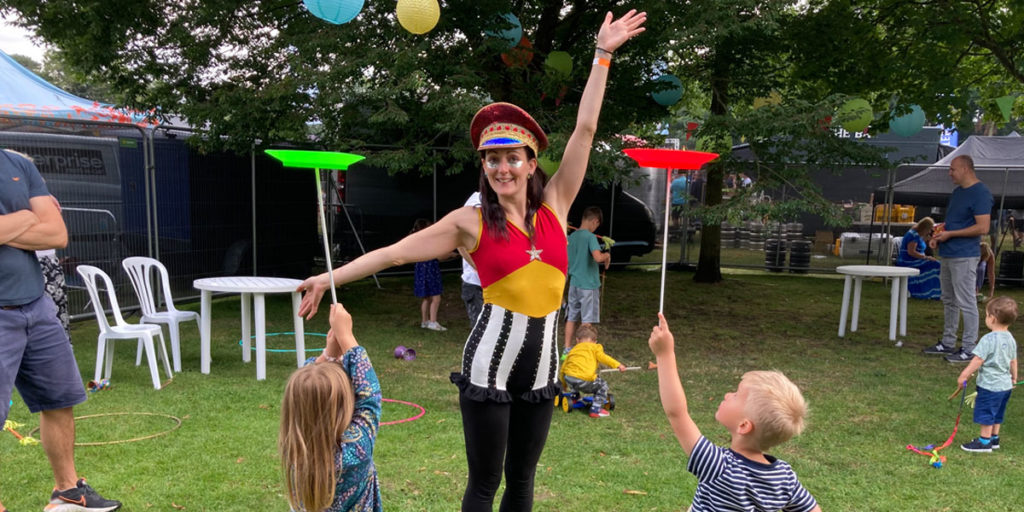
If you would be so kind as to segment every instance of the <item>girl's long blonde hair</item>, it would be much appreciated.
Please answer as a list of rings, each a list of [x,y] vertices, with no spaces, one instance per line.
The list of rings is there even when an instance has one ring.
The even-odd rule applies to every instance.
[[[335,460],[344,432],[352,420],[355,398],[351,381],[341,365],[333,362],[326,362],[306,366],[294,372],[288,380],[282,400],[280,429],[278,445],[290,506],[295,511],[319,512],[329,507],[333,502],[340,468],[335,468]]]

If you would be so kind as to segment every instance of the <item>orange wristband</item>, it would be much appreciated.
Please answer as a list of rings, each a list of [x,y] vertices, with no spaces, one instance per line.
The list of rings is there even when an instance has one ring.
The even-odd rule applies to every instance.
[[[595,57],[594,62],[593,60],[593,65],[597,65],[602,66],[608,68],[610,68],[610,61],[611,60],[598,57]]]

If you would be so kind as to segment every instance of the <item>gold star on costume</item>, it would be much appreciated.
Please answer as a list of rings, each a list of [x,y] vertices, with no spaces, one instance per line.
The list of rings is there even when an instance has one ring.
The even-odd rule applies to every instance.
[[[531,249],[525,251],[530,255],[530,262],[535,260],[539,261],[543,261],[540,255],[541,252],[543,252],[543,249],[535,249],[537,248],[531,244]]]

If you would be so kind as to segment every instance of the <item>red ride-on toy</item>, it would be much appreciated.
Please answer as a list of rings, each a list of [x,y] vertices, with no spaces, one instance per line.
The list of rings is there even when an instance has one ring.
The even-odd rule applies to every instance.
[[[588,395],[584,396],[578,391],[561,392],[555,399],[555,407],[561,408],[564,412],[569,413],[577,409],[582,409],[585,413],[589,411],[593,402],[593,396]],[[605,410],[612,411],[615,409],[615,403],[614,394],[609,393],[607,402],[604,406]]]

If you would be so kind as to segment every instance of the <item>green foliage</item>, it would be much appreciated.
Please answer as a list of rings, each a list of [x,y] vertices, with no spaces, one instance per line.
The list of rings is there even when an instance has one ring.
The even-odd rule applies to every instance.
[[[786,31],[787,42],[792,45],[793,76],[803,98],[812,99],[835,93],[861,95],[874,102],[876,112],[883,113],[873,129],[885,131],[893,107],[920,104],[933,121],[957,126],[962,134],[971,132],[976,118],[1002,123],[1001,115],[990,100],[1021,89],[1024,81],[1024,11],[1019,0],[924,2],[908,0],[862,0],[853,2],[817,0],[807,4]]]
[[[575,124],[576,107],[593,58],[594,37],[606,11],[592,5],[534,0],[511,6],[496,0],[460,0],[445,2],[437,28],[422,36],[409,34],[396,22],[393,3],[367,3],[358,18],[344,25],[330,25],[306,12],[301,3],[267,0],[244,3],[222,0],[183,3],[60,0],[43,3],[20,0],[4,0],[0,6],[12,9],[45,40],[60,47],[69,64],[97,75],[119,93],[121,102],[141,109],[158,105],[163,113],[181,114],[194,126],[203,126],[210,132],[203,145],[225,144],[238,150],[283,141],[307,143],[312,122],[321,146],[345,151],[390,146],[389,153],[381,162],[392,170],[427,170],[435,163],[424,147],[453,148],[455,158],[469,160],[468,123],[475,111],[489,101],[509,101],[527,108],[558,140],[565,140]],[[665,36],[672,25],[683,21],[682,13],[675,12],[648,27],[648,32],[617,51],[597,139],[610,141],[639,121],[648,122],[665,112],[649,98],[654,69],[666,54]],[[499,25],[498,14],[510,10],[519,18],[536,54],[527,68],[507,68],[502,61],[503,42],[484,34]],[[544,70],[543,60],[553,51],[567,51],[574,60],[573,72],[566,80]],[[633,2],[630,7],[652,10],[661,3],[652,0]],[[605,175],[613,173],[614,159],[598,159]],[[625,8],[606,6],[621,16]]]

